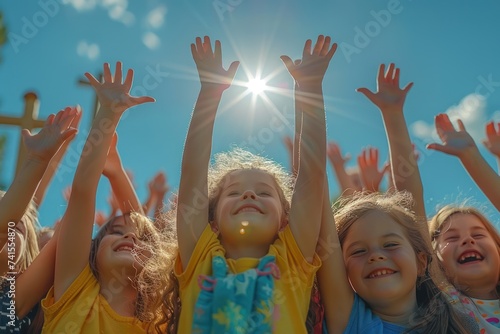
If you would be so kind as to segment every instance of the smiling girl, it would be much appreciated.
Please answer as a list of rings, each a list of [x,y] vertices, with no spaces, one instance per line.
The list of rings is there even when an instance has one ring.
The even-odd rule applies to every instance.
[[[499,292],[500,270],[500,236],[488,219],[476,209],[472,207],[447,206],[442,208],[430,222],[430,230],[433,244],[446,276],[456,289],[447,289],[452,297],[461,302],[457,307],[463,306],[464,310],[476,320],[481,330],[485,333],[497,333],[500,328],[500,307]]]

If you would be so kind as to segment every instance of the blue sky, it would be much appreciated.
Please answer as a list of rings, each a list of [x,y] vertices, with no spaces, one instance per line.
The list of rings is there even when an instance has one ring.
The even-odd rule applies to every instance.
[[[401,69],[401,83],[415,82],[406,102],[405,115],[421,157],[420,162],[428,215],[435,213],[436,206],[469,198],[485,208],[494,222],[498,223],[498,215],[463,169],[457,158],[425,150],[425,144],[433,141],[433,118],[437,113],[448,112],[452,118],[461,117],[489,163],[497,170],[495,159],[482,145],[485,122],[492,119],[500,121],[500,45],[498,41],[500,4],[495,1],[463,1],[452,6],[434,1],[374,1],[236,0],[170,1],[148,0],[134,2],[125,0],[42,0],[30,2],[1,2],[0,7],[10,33],[10,40],[2,49],[0,107],[1,115],[18,116],[22,114],[24,93],[32,89],[39,95],[41,103],[39,117],[43,119],[68,105],[80,104],[85,109],[80,131],[52,183],[39,213],[42,225],[50,225],[64,213],[65,207],[62,190],[71,183],[78,155],[90,127],[93,91],[76,83],[87,70],[97,75],[105,62],[123,61],[125,67],[134,68],[136,92],[145,91],[158,102],[128,110],[118,128],[119,140],[118,147],[125,166],[133,171],[137,192],[143,201],[147,195],[147,182],[159,170],[165,171],[173,190],[178,186],[182,149],[192,109],[200,89],[189,47],[196,37],[206,35],[221,40],[225,66],[235,59],[241,62],[235,80],[244,81],[260,72],[263,77],[269,77],[269,87],[291,88],[292,80],[279,59],[282,54],[296,58],[300,57],[305,40],[325,33],[340,45],[324,80],[329,140],[338,141],[343,151],[356,157],[362,148],[370,145],[380,148],[382,161],[387,158],[387,143],[379,111],[355,89],[364,86],[373,90],[379,63],[395,62]],[[288,167],[288,156],[280,138],[292,132],[293,101],[288,97],[268,91],[266,101],[258,97],[253,105],[251,94],[244,96],[246,88],[234,86],[225,93],[215,126],[213,152],[224,151],[235,145],[246,145],[251,151],[268,156]],[[0,126],[0,134],[7,134],[8,139],[0,181],[7,185],[13,178],[19,141],[17,128]],[[98,191],[98,209],[106,211],[109,186],[104,179]],[[334,177],[330,175],[331,194],[338,192]]]

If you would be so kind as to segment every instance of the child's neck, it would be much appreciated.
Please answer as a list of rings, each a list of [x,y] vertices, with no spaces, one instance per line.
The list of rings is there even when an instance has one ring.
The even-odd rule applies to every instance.
[[[100,289],[100,293],[106,300],[111,308],[119,315],[127,317],[135,317],[135,309],[137,297],[137,291],[132,284],[130,277],[126,275],[122,274],[108,275],[107,276],[103,275],[99,277]]]
[[[259,259],[265,256],[269,251],[269,245],[247,245],[243,244],[235,245],[226,244],[221,241],[221,244],[225,250],[225,257],[230,259],[234,259],[236,260],[240,258],[257,258]]]
[[[372,308],[372,312],[379,316],[383,321],[403,326],[408,327],[412,315],[414,314],[418,307],[416,300],[416,295],[410,300],[399,302],[390,302],[382,304]]]
[[[485,285],[486,286],[475,286],[473,287],[469,286],[462,289],[463,293],[469,297],[473,298],[478,299],[488,300],[499,299],[499,297],[496,290],[496,285],[493,287]]]

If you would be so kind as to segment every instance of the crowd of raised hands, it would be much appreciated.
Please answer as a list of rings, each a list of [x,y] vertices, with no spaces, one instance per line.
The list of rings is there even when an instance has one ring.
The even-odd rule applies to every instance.
[[[35,134],[22,130],[23,143],[29,155],[0,201],[0,269],[2,273],[2,303],[6,302],[11,280],[16,282],[15,313],[0,309],[0,329],[15,332],[9,321],[14,321],[17,328],[54,333],[70,326],[74,332],[170,332],[177,328],[188,328],[200,309],[188,310],[182,315],[180,301],[193,309],[195,303],[187,299],[191,290],[186,285],[199,283],[184,277],[200,264],[200,242],[210,249],[207,222],[221,242],[228,258],[245,257],[246,252],[261,259],[276,239],[285,238],[282,232],[288,225],[296,247],[302,255],[308,271],[301,279],[314,281],[317,269],[319,291],[324,302],[324,320],[306,329],[315,333],[324,325],[332,333],[343,331],[353,316],[342,310],[348,305],[353,306],[355,293],[347,281],[350,271],[345,269],[341,250],[324,261],[320,269],[315,257],[322,233],[334,234],[337,242],[343,242],[332,227],[335,219],[330,205],[326,165],[330,162],[339,190],[335,197],[342,199],[371,194],[405,191],[414,196],[411,208],[416,220],[425,219],[424,184],[418,170],[419,153],[411,142],[403,112],[404,103],[413,83],[400,87],[400,70],[393,64],[380,66],[377,77],[377,92],[364,87],[357,89],[380,110],[386,131],[390,154],[386,161],[380,157],[378,148],[367,146],[356,157],[354,166],[347,167],[352,155],[343,152],[337,141],[327,141],[322,82],[337,46],[328,37],[320,36],[315,44],[309,39],[305,44],[302,59],[295,61],[284,55],[281,59],[295,82],[296,136],[282,139],[290,157],[290,172],[295,186],[290,196],[283,192],[289,202],[284,211],[283,226],[269,237],[269,244],[255,244],[234,243],[218,220],[220,214],[211,203],[206,207],[199,203],[201,197],[217,201],[226,196],[224,182],[219,179],[221,196],[211,188],[209,167],[213,127],[218,106],[224,92],[230,87],[240,62],[232,62],[227,70],[223,67],[221,45],[217,40],[213,49],[209,38],[196,38],[191,48],[201,85],[184,148],[179,194],[169,199],[170,188],[165,172],[157,172],[147,184],[148,194],[142,201],[138,198],[132,172],[124,167],[118,148],[118,135],[115,130],[124,112],[130,108],[155,101],[151,96],[130,96],[133,80],[133,70],[123,71],[121,63],[117,61],[113,76],[109,64],[104,64],[102,83],[89,73],[85,73],[99,98],[100,107],[82,152],[72,185],[68,185],[63,195],[67,202],[66,211],[58,222],[41,222],[47,227],[41,228],[37,218],[37,209],[42,203],[49,185],[78,130],[83,111],[79,106],[69,107],[49,116],[43,128]],[[427,148],[457,157],[477,185],[496,208],[500,211],[500,123],[487,122],[483,145],[498,159],[498,173],[489,165],[459,118],[454,125],[446,113],[435,116],[435,126],[440,142],[428,144]],[[96,187],[102,175],[109,181],[108,211],[96,211]],[[428,224],[417,225],[425,241],[430,244]],[[96,312],[104,314],[97,325],[85,317]],[[284,314],[296,316],[294,307],[288,305],[281,308]],[[403,163],[414,169],[409,175],[401,172]],[[98,146],[90,139],[97,133],[102,138]],[[73,312],[74,303],[85,303],[85,307]],[[329,295],[338,295],[341,302],[331,302]],[[199,272],[206,280],[212,279],[207,272]],[[17,250],[14,257],[9,250],[13,244]],[[332,279],[340,284],[331,291]],[[306,296],[312,292],[309,287],[303,291]],[[366,302],[374,311],[379,307]],[[289,329],[280,322],[277,328]],[[121,288],[113,288],[118,279]],[[203,333],[205,324],[196,329]]]

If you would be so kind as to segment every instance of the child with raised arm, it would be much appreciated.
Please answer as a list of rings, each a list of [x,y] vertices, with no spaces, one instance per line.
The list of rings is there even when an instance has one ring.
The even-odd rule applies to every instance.
[[[148,323],[153,322],[159,315],[157,310],[150,307],[152,298],[161,293],[167,283],[158,272],[168,271],[169,258],[164,245],[152,222],[142,215],[140,203],[132,201],[126,202],[122,208],[124,216],[116,217],[102,227],[96,237],[92,241],[92,229],[94,221],[96,193],[99,179],[103,170],[114,133],[122,114],[129,108],[147,102],[155,101],[150,97],[134,97],[129,94],[133,79],[133,71],[129,70],[122,83],[122,64],[118,61],[113,77],[108,64],[104,64],[103,83],[98,82],[91,74],[85,73],[100,100],[100,109],[92,125],[75,174],[67,209],[60,223],[60,233],[57,245],[54,280],[54,285],[42,302],[45,318],[43,333],[75,332],[84,333],[145,333]],[[132,190],[123,188],[121,192],[126,194]],[[155,268],[157,258],[163,264]]]
[[[335,49],[330,47],[330,38],[320,36],[312,50],[310,39],[305,44],[302,60],[294,63],[289,57],[282,57],[288,70],[301,87],[304,110],[302,147],[297,178],[290,205],[286,194],[290,192],[289,175],[273,162],[240,150],[219,155],[213,168],[209,169],[212,133],[216,112],[224,90],[229,88],[239,63],[233,62],[227,71],[223,68],[220,42],[216,40],[214,52],[209,38],[197,38],[191,49],[200,76],[201,88],[193,113],[184,150],[178,199],[177,224],[179,251],[175,270],[179,279],[182,308],[179,323],[179,332],[206,333],[210,332],[305,333],[305,322],[315,273],[321,263],[315,252],[319,229],[325,170],[326,152],[325,118],[322,94],[322,80]]]
[[[462,302],[456,305],[460,306],[476,320],[482,332],[487,333],[497,333],[500,329],[500,310],[499,289],[498,285],[500,281],[500,236],[491,222],[477,209],[473,207],[460,205],[446,205],[431,220],[429,227],[434,247],[447,278],[455,289],[446,289],[453,299]],[[500,186],[500,178],[482,157],[472,138],[467,132],[462,122],[458,120],[458,128],[457,132],[446,114],[441,114],[435,117],[436,129],[443,144],[433,143],[428,145],[429,149],[437,150],[458,157],[473,179],[496,207],[500,209],[500,198],[497,193]]]
[[[40,181],[47,172],[47,167],[62,145],[66,142],[70,142],[78,131],[71,126],[74,119],[79,117],[79,110],[75,108],[67,108],[55,114],[50,115],[39,133],[32,136],[28,130],[22,130],[23,141],[28,153],[27,157],[7,192],[0,198],[0,228],[5,239],[1,253],[1,290],[0,330],[4,333],[12,333],[24,331],[31,325],[37,310],[35,306],[46,293],[53,281],[55,248],[52,242],[44,251],[39,254],[36,233],[36,229],[38,225],[36,208],[32,199],[35,192],[40,185]]]
[[[414,202],[408,194],[397,192],[393,194],[359,195],[342,203],[334,218],[326,213],[320,234],[328,239],[333,246],[339,245],[343,248],[332,247],[330,255],[323,259],[323,265],[319,272],[320,289],[325,306],[325,315],[328,333],[409,333],[418,332],[441,333],[475,333],[478,329],[468,322],[465,316],[455,312],[445,295],[441,293],[430,272],[432,253],[426,228],[423,201]],[[394,180],[400,187],[417,188],[420,178],[417,170],[414,175],[400,175],[399,159],[411,159],[413,154],[403,115],[403,104],[411,83],[403,89],[399,89],[399,70],[391,63],[386,74],[383,65],[379,69],[377,94],[365,89],[359,90],[370,98],[381,110],[388,138],[392,165],[395,175]],[[329,281],[337,282],[333,286]],[[338,226],[335,232],[334,223]]]

